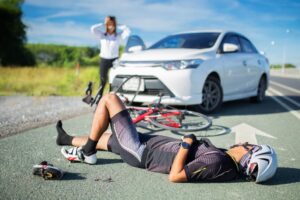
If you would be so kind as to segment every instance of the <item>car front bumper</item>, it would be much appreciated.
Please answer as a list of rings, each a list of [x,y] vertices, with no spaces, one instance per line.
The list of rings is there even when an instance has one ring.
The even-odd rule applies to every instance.
[[[118,92],[122,93],[126,97],[131,101],[135,95],[134,102],[149,103],[155,102],[158,98],[158,94],[163,94],[162,103],[172,105],[193,105],[201,103],[202,99],[202,86],[199,82],[199,77],[195,78],[191,69],[179,70],[172,70],[168,71],[160,67],[119,67],[111,69],[109,78],[112,91],[116,90],[124,80],[130,76],[134,75],[139,76],[143,79],[144,83],[144,90],[139,92],[135,97],[136,91],[126,91],[121,88]]]

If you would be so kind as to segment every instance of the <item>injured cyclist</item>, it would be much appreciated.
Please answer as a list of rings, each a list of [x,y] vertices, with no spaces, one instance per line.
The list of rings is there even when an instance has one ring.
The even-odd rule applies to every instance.
[[[56,141],[57,145],[68,145],[75,146],[67,150],[64,146],[61,151],[65,158],[71,161],[76,161],[91,164],[96,164],[97,160],[96,154],[98,150],[104,150],[119,154],[124,162],[134,167],[143,168],[153,172],[169,174],[169,180],[173,182],[221,182],[234,180],[243,177],[248,180],[252,180],[258,183],[268,180],[275,174],[277,167],[277,158],[274,149],[267,145],[261,145],[241,144],[232,146],[228,150],[215,147],[208,139],[204,138],[199,140],[192,134],[184,136],[182,140],[164,136],[156,135],[148,135],[138,133],[126,108],[117,95],[112,93],[103,96],[98,105],[95,112],[90,133],[88,136],[71,136],[63,129],[61,121],[58,121],[56,126],[58,134]],[[106,131],[110,123],[111,129],[111,133]]]

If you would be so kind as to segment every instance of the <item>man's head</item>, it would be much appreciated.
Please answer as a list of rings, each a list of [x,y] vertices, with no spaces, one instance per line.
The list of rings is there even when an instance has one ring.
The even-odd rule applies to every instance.
[[[243,143],[245,144],[235,145],[230,148],[241,148],[242,146],[243,150],[244,148],[243,155],[239,161],[240,168],[243,174],[247,176],[249,179],[254,181],[257,183],[263,182],[269,179],[274,176],[275,173],[277,168],[277,157],[274,149],[268,145],[252,145],[247,143]]]

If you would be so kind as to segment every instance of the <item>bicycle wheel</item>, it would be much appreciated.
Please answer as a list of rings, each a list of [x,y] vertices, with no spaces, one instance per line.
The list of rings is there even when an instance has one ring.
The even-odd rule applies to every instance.
[[[212,120],[207,116],[193,111],[185,110],[175,110],[163,109],[163,110],[159,112],[149,116],[149,122],[158,127],[173,131],[188,132],[203,130],[209,128],[212,124]]]

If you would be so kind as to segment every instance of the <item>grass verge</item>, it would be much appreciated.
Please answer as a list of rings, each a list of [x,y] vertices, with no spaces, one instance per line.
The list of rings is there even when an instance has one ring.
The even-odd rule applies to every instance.
[[[89,81],[93,81],[95,83],[95,87],[99,85],[99,71],[98,67],[90,67],[80,68],[79,70],[67,68],[51,67],[18,67],[6,68],[0,67],[0,95],[17,95],[40,96],[58,95],[61,96],[80,96],[84,95],[84,91]],[[93,88],[96,90],[96,87]]]

